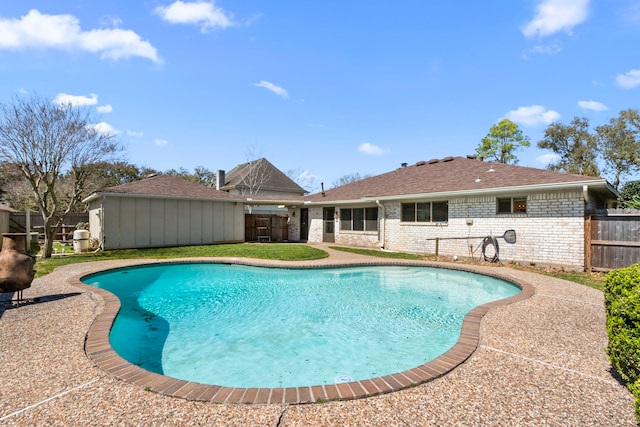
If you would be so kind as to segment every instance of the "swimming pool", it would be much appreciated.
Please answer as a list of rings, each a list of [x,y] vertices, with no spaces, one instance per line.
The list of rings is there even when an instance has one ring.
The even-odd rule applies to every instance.
[[[94,274],[83,278],[83,282],[113,292],[123,304],[110,333],[111,346],[125,359],[145,369],[187,381],[237,388],[260,388],[293,387],[340,383],[385,376],[424,364],[444,353],[458,341],[463,318],[473,307],[519,294],[520,288],[507,281],[467,272],[414,266],[375,266],[299,269],[280,269],[238,265],[202,263],[182,263],[140,266]]]

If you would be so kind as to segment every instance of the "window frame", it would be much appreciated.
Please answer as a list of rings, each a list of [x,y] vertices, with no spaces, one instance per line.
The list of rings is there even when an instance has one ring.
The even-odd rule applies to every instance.
[[[449,218],[448,201],[431,201],[429,202],[401,202],[401,208],[400,219],[401,223],[430,224],[448,224]],[[434,218],[444,213],[446,213],[446,219]],[[412,215],[414,219],[407,219]]]
[[[374,232],[379,232],[378,207],[356,207],[354,208],[340,208],[340,231],[361,233]],[[369,227],[374,226],[373,229]]]
[[[520,215],[524,215],[528,214],[528,196],[511,196],[509,197],[496,197],[496,215],[508,215],[513,214]],[[524,202],[524,207],[518,206],[515,204]],[[505,209],[507,202],[509,205],[509,211],[506,211]]]

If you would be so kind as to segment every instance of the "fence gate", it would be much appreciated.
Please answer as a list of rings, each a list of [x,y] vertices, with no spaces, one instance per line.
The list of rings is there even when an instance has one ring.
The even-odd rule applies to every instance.
[[[283,242],[288,241],[288,215],[249,214],[245,214],[245,241],[250,242]]]
[[[586,268],[587,272],[596,271],[609,271],[614,269],[627,267],[640,261],[640,211],[632,210],[610,209],[604,212],[588,215],[585,219],[585,252]]]

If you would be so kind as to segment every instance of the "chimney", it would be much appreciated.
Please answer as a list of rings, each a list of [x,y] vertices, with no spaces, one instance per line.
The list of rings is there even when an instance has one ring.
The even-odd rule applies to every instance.
[[[217,170],[216,177],[216,189],[219,190],[225,185],[225,171],[223,170]]]

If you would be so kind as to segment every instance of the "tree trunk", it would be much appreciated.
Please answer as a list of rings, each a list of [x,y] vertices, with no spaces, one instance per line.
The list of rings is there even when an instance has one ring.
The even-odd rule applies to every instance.
[[[56,235],[57,227],[52,226],[53,221],[53,217],[46,218],[43,214],[44,224],[44,233],[45,237],[41,255],[43,259],[51,257],[53,252],[53,243]]]

